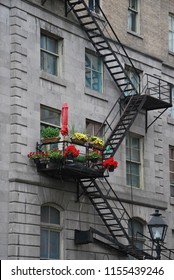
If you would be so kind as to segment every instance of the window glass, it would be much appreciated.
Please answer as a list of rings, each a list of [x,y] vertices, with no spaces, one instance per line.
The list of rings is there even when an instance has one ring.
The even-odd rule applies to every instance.
[[[139,84],[140,86],[140,74],[138,70],[137,71],[137,72],[133,69],[127,66],[126,67],[125,69],[130,80],[136,90],[136,92],[133,88],[132,90],[132,85],[130,85],[130,83],[126,77],[125,81],[125,85],[126,83],[129,85],[125,86],[125,93],[123,93],[127,96],[128,95],[133,95],[137,93],[140,89]],[[131,89],[128,91],[126,90]]]
[[[41,259],[60,259],[60,241],[61,243],[60,237],[60,233],[62,229],[60,223],[60,211],[53,207],[49,206],[42,206],[41,209],[41,234],[40,241],[41,239],[40,250],[40,255]]]
[[[58,64],[59,62],[58,57],[59,59],[58,50],[58,40],[57,40],[54,38],[52,38],[43,34],[41,34],[41,39],[40,43],[41,51],[41,70],[42,70],[50,74],[58,76]]]
[[[94,55],[86,52],[85,57],[85,81],[86,87],[87,87],[93,90],[100,92],[102,91],[102,63],[100,57]]]
[[[141,172],[142,166],[141,160],[142,150],[141,152],[140,138],[134,136],[130,134],[126,137],[126,173],[127,185],[139,188],[141,184],[141,176],[142,170]]]
[[[133,237],[134,240],[134,244],[138,249],[143,250],[143,246],[144,240],[142,235],[140,235],[144,233],[144,228],[143,224],[139,221],[135,219],[130,219],[128,222],[128,232],[129,236]],[[130,256],[129,255],[129,259],[134,259],[134,257]]]
[[[89,5],[88,3],[89,7],[89,9],[95,12],[95,13],[99,13],[99,10],[100,0],[90,0],[88,1]]]
[[[172,87],[171,91],[172,89],[172,102],[173,106],[168,109],[168,116],[172,118],[174,118],[174,87]]]
[[[103,138],[104,132],[104,128],[101,128],[101,123],[95,122],[90,120],[86,120],[86,132],[87,134],[93,136],[91,135],[95,135],[96,137],[96,135],[101,138]]]
[[[169,146],[169,169],[170,185],[170,194],[173,198],[174,196],[174,146]]]
[[[48,259],[48,240],[49,236],[48,234],[48,230],[42,229],[41,230],[41,239],[40,254],[42,259]]]
[[[169,42],[169,51],[170,51],[174,52],[174,17],[173,15],[169,15],[169,40],[168,38]]]
[[[41,106],[41,112],[40,110],[41,118],[41,122],[49,125],[54,126],[60,127],[60,118],[61,114],[60,111],[52,109],[52,108]]]
[[[128,29],[131,31],[138,33],[139,31],[139,14],[138,10],[139,6],[138,8],[139,1],[137,0],[129,0],[128,17]]]

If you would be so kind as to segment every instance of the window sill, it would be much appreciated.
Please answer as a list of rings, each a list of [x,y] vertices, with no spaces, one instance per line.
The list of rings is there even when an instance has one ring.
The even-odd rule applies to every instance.
[[[62,79],[61,78],[47,73],[43,71],[41,71],[40,74],[40,78],[44,80],[46,80],[53,83],[57,84],[63,87],[66,87],[67,85],[66,81]]]
[[[170,117],[167,117],[167,123],[171,125],[174,125],[174,118]]]
[[[174,52],[169,50],[168,52],[170,56],[171,55],[174,56]]]
[[[89,88],[85,88],[85,94],[92,97],[99,99],[103,101],[108,102],[108,99],[103,95],[104,94],[90,89]]]
[[[173,205],[174,205],[174,197],[170,197],[170,204]]]
[[[143,37],[139,34],[135,32],[128,30],[127,29],[127,33],[136,37],[143,40]]]

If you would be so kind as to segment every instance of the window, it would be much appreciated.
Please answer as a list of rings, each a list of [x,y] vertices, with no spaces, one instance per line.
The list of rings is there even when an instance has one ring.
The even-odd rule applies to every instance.
[[[61,112],[55,109],[49,107],[43,106],[41,106],[40,113],[40,121],[41,119],[40,127],[40,131],[44,128],[48,127],[48,126],[52,127],[56,127],[60,128],[61,122],[60,123],[61,116]],[[54,143],[56,144],[52,144],[44,146],[43,149],[56,148],[58,147],[58,144]]]
[[[41,129],[42,129],[49,126],[53,127],[57,127],[60,128],[60,122],[61,112],[59,111],[49,107],[41,106],[40,114],[41,124]]]
[[[169,15],[169,51],[174,52],[174,17],[173,15]]]
[[[144,232],[144,226],[142,222],[137,219],[133,218],[128,221],[128,235],[134,239],[134,242],[135,246],[141,250],[143,250],[143,246],[144,240],[142,235]],[[132,257],[131,257],[129,258],[134,258]]]
[[[89,9],[95,12],[95,13],[99,13],[99,10],[100,0],[89,0]]]
[[[41,227],[40,248],[40,258],[43,259],[60,259],[61,257],[61,233],[62,229],[61,224],[61,215],[60,211],[53,207],[49,206],[42,206],[41,209]]]
[[[174,118],[174,85],[171,90],[172,92],[172,102],[173,106],[168,109],[168,116],[172,118]]]
[[[138,0],[129,0],[128,17],[128,29],[131,31],[138,33],[140,32],[139,27],[140,23],[139,25],[139,5],[140,1]]]
[[[173,198],[174,196],[174,146],[169,146],[169,167],[170,183],[170,194]]]
[[[140,81],[140,77],[137,69],[137,71],[136,71],[130,67],[126,67],[126,71],[129,78],[137,91],[139,94],[140,88],[139,90]],[[125,87],[125,95],[132,95],[136,94],[136,91],[134,90],[130,91],[126,91],[128,89],[130,89],[128,88],[130,87],[126,88]],[[132,85],[128,85],[130,86]],[[131,89],[133,87],[130,88]]]
[[[85,81],[86,87],[99,92],[102,92],[102,69],[103,67],[102,62],[99,56],[94,55],[90,53],[86,52],[85,57]]]
[[[101,138],[103,138],[104,133],[104,129],[102,129],[104,128],[100,129],[102,124],[100,123],[89,120],[86,120],[86,133],[92,136],[92,135],[96,136],[96,135]]]
[[[42,70],[50,74],[57,76],[60,74],[58,70],[59,70],[60,62],[60,42],[56,39],[53,37],[48,36],[44,34],[41,34],[40,46],[41,50],[41,70]]]
[[[135,135],[129,134],[128,135],[126,138],[126,177],[127,185],[138,188],[142,187],[142,167],[143,169],[142,162],[142,141],[143,139]]]

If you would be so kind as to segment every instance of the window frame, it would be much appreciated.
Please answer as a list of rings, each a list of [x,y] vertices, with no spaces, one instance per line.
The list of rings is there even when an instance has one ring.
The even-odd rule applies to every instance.
[[[101,128],[102,123],[88,119],[86,119],[86,129],[86,133],[92,136],[93,134],[93,136],[97,136],[102,139],[105,140],[103,139],[104,137],[104,128],[102,128],[102,132],[101,130],[100,134],[96,135],[99,130],[100,126]],[[92,127],[93,125],[92,130],[92,134],[91,131],[89,134],[88,132],[88,128],[87,130],[88,125],[87,123],[89,123]],[[95,128],[95,124],[97,127],[98,128]]]
[[[41,71],[42,71],[50,75],[52,75],[56,77],[60,77],[61,75],[61,55],[62,43],[62,39],[52,34],[48,34],[48,33],[41,31],[40,38],[40,67]],[[48,65],[45,66],[47,67],[43,67],[44,63],[42,63],[42,60],[45,60],[42,58],[42,54],[44,54],[54,57],[52,58],[56,58],[56,66],[55,68],[56,72],[54,73],[50,73],[50,71],[48,71]],[[46,48],[44,48],[41,46],[42,42],[42,36],[46,37],[46,45],[48,39],[54,40],[56,43],[57,52],[53,52]],[[55,72],[53,70],[53,68],[51,72]]]
[[[170,145],[169,146],[169,173],[170,187],[170,196],[173,197],[174,197],[174,182],[172,184],[171,181],[171,176],[172,174],[174,178],[174,171],[172,170],[171,169],[171,162],[172,162],[174,166],[174,146]],[[171,153],[171,148],[173,151],[173,153]],[[173,154],[173,157],[171,157],[171,154]],[[174,179],[172,180],[174,181]]]
[[[137,4],[137,7],[135,9],[131,7],[131,4],[132,0],[129,0],[128,13],[128,30],[131,32],[135,33],[140,34],[140,0],[135,0]],[[135,18],[135,28],[133,28],[133,20],[132,16],[136,17]]]
[[[128,187],[132,187],[138,189],[143,189],[144,187],[144,176],[143,157],[144,152],[143,149],[144,139],[142,136],[132,133],[128,133],[128,134],[126,137],[126,145],[125,143],[126,149],[126,184]],[[133,138],[139,139],[139,161],[137,161],[133,160],[131,154],[130,156],[130,160],[127,156],[127,151],[129,147],[127,145],[127,139],[129,136],[129,142],[131,138],[131,144]],[[139,170],[138,173],[139,182],[138,186],[133,185],[132,182],[133,175],[137,175],[130,172],[129,174],[128,170],[129,172],[128,166],[128,162],[130,165],[130,169],[131,169],[133,164],[138,166],[139,167],[138,170]],[[131,178],[131,184],[129,184],[129,180],[128,176],[132,177]],[[130,151],[132,155],[132,149],[130,146],[131,150]]]
[[[101,93],[99,94],[103,93],[103,77],[104,69],[103,62],[99,55],[97,55],[91,51],[90,51],[86,49],[85,52],[85,87],[96,92]],[[92,59],[93,58],[97,59],[100,64],[100,71],[98,70],[93,69],[92,64],[93,66]],[[93,73],[98,73],[97,77],[98,81],[98,89],[95,89],[93,85]],[[87,85],[87,71],[90,71],[90,77],[91,83],[90,81],[90,86]],[[90,56],[90,66],[87,66],[86,56],[88,55],[88,59]]]
[[[168,117],[172,118],[173,120],[174,118],[174,87],[173,85],[171,89],[172,93],[172,104],[173,106],[169,108],[168,107],[167,113],[168,111]]]
[[[143,251],[143,247],[145,240],[144,236],[143,238],[144,232],[144,228],[145,230],[144,226],[145,224],[141,219],[137,217],[134,217],[128,220],[128,235],[133,239],[135,246],[141,250],[142,249]],[[141,231],[143,232],[138,231],[138,227],[140,226],[141,227]],[[135,259],[131,256],[128,258],[133,259]],[[137,233],[141,233],[140,234],[138,237]],[[134,226],[135,224],[135,228]],[[137,224],[138,226],[137,228]],[[132,234],[133,232],[133,236]],[[141,235],[142,233],[142,237]],[[142,246],[139,246],[140,245]]]
[[[168,19],[169,20],[168,25],[169,30],[168,37],[168,44],[169,52],[170,52],[174,53],[174,16],[173,14],[169,14]],[[171,45],[170,42],[170,33],[172,38],[171,41]],[[170,20],[171,22],[171,27],[170,24]]]
[[[50,243],[47,244],[49,249],[48,250],[48,258],[43,258],[41,255],[41,233],[42,229],[45,230],[46,230],[49,232],[49,236],[51,231],[59,233],[59,259],[62,259],[63,251],[63,216],[62,209],[59,207],[52,204],[45,204],[41,205],[41,210],[42,208],[43,207],[47,207],[55,209],[59,212],[60,216],[60,224],[58,224],[42,222],[42,217],[40,213],[40,259],[43,260],[55,260],[55,258],[50,258]],[[48,239],[48,243],[50,240],[51,239]]]
[[[48,126],[56,128],[59,128],[60,130],[61,126],[61,111],[53,108],[52,107],[44,106],[46,105],[41,105],[40,108],[40,128],[43,124],[44,127],[48,127]],[[50,122],[46,122],[42,120],[41,115],[41,111],[42,109],[46,109],[46,110],[54,112],[58,114],[59,115],[59,119],[60,121],[59,125],[54,124]]]
[[[46,127],[51,126],[49,127],[57,128],[61,129],[61,111],[44,105],[40,105],[40,139],[41,137],[41,130]],[[55,112],[59,114],[59,118],[60,122],[59,125],[58,125],[51,123],[43,121],[42,122],[41,116],[41,112],[42,108],[47,110],[50,111]],[[54,143],[52,144],[48,144],[44,146],[43,145],[43,150],[47,150],[55,148],[58,148],[58,143]],[[60,136],[62,139],[61,133]]]
[[[136,69],[136,71],[131,67],[127,65],[126,64],[125,69],[126,71],[128,76],[132,83],[135,87],[138,93],[140,93],[141,89],[140,88],[140,82],[141,76],[140,78],[141,73],[140,71]],[[123,94],[127,95],[125,96],[132,95],[136,94],[136,92],[132,90],[133,91],[128,91]],[[126,84],[126,80],[125,78],[125,82]]]
[[[102,0],[88,0],[88,6],[91,11],[97,14],[101,13],[100,12],[100,9],[97,7],[100,6],[100,1]],[[99,3],[96,3],[97,2]]]

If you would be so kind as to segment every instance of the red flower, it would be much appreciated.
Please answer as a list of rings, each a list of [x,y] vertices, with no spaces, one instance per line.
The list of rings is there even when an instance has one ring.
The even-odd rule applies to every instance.
[[[116,160],[115,161],[113,157],[111,157],[107,159],[103,162],[103,166],[108,169],[112,166],[113,166],[115,170],[118,166],[118,162]]]
[[[70,154],[74,157],[77,157],[79,155],[80,151],[77,149],[76,148],[74,145],[69,145],[66,149],[65,147],[64,156],[65,157],[67,157],[68,154]]]

